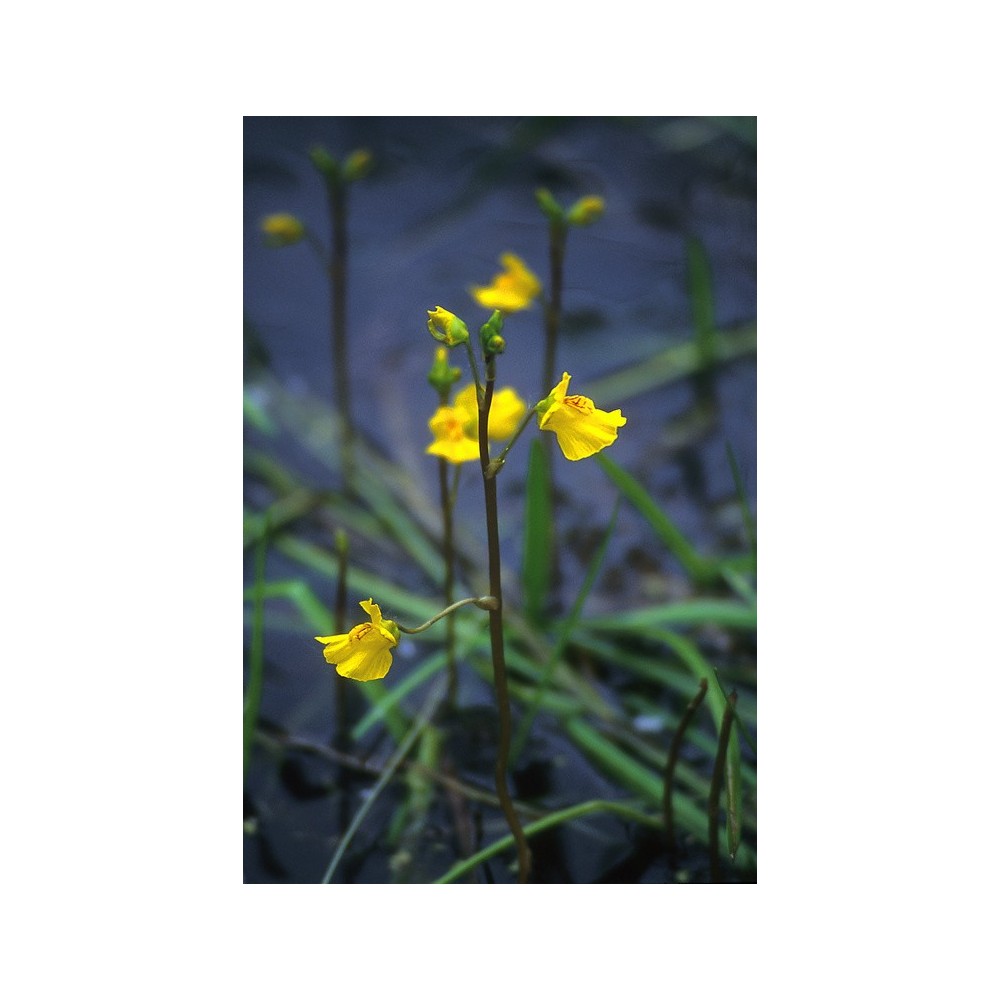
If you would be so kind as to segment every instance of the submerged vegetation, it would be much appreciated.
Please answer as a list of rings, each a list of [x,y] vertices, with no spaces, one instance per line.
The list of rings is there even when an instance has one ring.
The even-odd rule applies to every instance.
[[[719,328],[707,249],[691,234],[683,245],[690,321],[685,336],[623,363],[612,346],[630,332],[611,323],[603,335],[609,360],[598,377],[577,378],[564,301],[574,284],[566,247],[597,233],[611,212],[605,198],[591,190],[575,191],[565,207],[544,185],[526,191],[548,250],[548,274],[540,278],[519,246],[495,245],[490,230],[479,233],[480,250],[503,267],[487,285],[468,272],[423,290],[424,303],[394,340],[407,366],[376,355],[345,308],[355,275],[349,265],[355,190],[378,181],[379,157],[360,147],[339,158],[317,145],[307,155],[324,189],[324,229],[276,204],[256,221],[260,242],[281,256],[309,249],[299,262],[325,275],[329,311],[327,356],[314,365],[333,365],[329,400],[295,390],[249,354],[245,372],[247,613],[244,737],[245,824],[249,881],[598,881],[755,882],[755,722],[756,538],[749,490],[731,442],[724,440],[730,489],[724,545],[691,538],[653,487],[650,464],[660,459],[668,435],[674,455],[694,448],[720,420],[719,373],[755,351],[754,324]],[[381,425],[377,400],[360,395],[353,374],[373,368],[410,423],[426,427],[421,468],[394,460],[391,429]],[[641,402],[673,386],[687,386],[691,404],[668,426]],[[566,491],[593,491],[588,507],[597,528],[584,537],[565,499]],[[646,587],[627,580],[629,559],[639,560]],[[425,360],[421,387],[408,376],[414,356]],[[590,463],[599,471],[603,493],[580,475]],[[631,463],[616,459],[619,440],[630,443]],[[624,515],[631,519],[630,549],[621,539]],[[480,324],[470,318],[475,307],[490,312]]]

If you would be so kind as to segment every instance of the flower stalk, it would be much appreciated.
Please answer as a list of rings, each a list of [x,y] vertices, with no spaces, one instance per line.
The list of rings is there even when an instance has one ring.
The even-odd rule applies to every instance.
[[[443,594],[445,602],[450,605],[454,600],[454,564],[453,521],[453,497],[448,480],[448,462],[444,457],[438,456],[438,468],[440,499],[442,515],[444,578]],[[453,710],[456,704],[458,683],[455,650],[455,620],[449,617],[446,626],[446,658],[447,684],[445,703],[449,710]],[[442,405],[446,405],[446,397],[442,396]]]
[[[490,611],[495,610],[498,606],[498,600],[489,594],[485,596],[466,598],[453,603],[419,626],[409,628],[395,623],[400,632],[408,634],[418,634],[425,631],[437,622],[461,608],[473,604],[482,609]]]
[[[500,724],[499,744],[495,775],[497,791],[501,806],[517,846],[519,883],[527,883],[531,865],[531,851],[513,804],[508,787],[507,778],[511,737],[511,717],[502,628],[502,596],[496,477],[488,474],[490,463],[488,431],[489,414],[493,396],[496,368],[495,356],[486,355],[486,380],[480,406],[479,426],[478,430],[481,468],[483,474],[488,553],[490,594],[495,599],[495,606],[489,611],[492,661]]]
[[[332,252],[328,269],[331,291],[331,339],[335,400],[342,428],[342,458],[345,486],[348,493],[353,492],[354,468],[354,429],[351,416],[351,409],[346,326],[347,264],[348,247],[347,238],[347,210],[346,187],[341,179],[331,173],[326,175],[326,183],[332,240]]]
[[[542,398],[548,393],[555,380],[556,354],[559,327],[561,323],[563,278],[567,230],[566,223],[561,219],[549,219],[549,248],[550,284],[545,301],[544,319],[545,331],[545,347],[541,391]]]
[[[718,812],[731,728],[735,711],[737,695],[734,689],[729,695],[719,729],[719,742],[708,797],[708,836],[712,883],[719,883],[723,881],[720,862],[718,845],[719,833]]]
[[[676,854],[676,841],[673,818],[672,797],[674,772],[686,731],[697,710],[707,693],[708,681],[702,677],[698,690],[687,706],[679,722],[669,749],[664,774],[663,806],[664,828],[664,836],[668,857],[672,860]]]
[[[498,456],[490,461],[487,467],[485,474],[488,478],[492,478],[496,476],[505,463],[508,454],[519,437],[523,432],[536,414],[536,408],[529,409],[520,424],[511,438]]]

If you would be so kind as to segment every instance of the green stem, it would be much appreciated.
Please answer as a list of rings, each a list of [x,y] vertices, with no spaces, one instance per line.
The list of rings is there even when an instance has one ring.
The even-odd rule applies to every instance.
[[[248,684],[244,702],[243,737],[244,781],[246,780],[262,694],[263,678],[264,602],[266,556],[270,533],[270,526],[265,515],[265,522],[255,551],[255,572],[253,594],[253,610]]]
[[[718,747],[708,797],[708,818],[709,824],[708,833],[712,883],[722,883],[722,878],[718,847],[719,830],[718,817],[719,803],[733,717],[737,692],[733,691],[728,698],[720,729]]]
[[[685,733],[694,715],[707,693],[708,683],[704,678],[699,681],[699,689],[687,706],[679,722],[670,746],[664,772],[663,807],[665,838],[668,855],[672,858],[676,853],[676,840],[674,830],[672,798],[674,772]]]
[[[470,369],[472,373],[477,390],[477,402],[481,408],[484,392],[483,382],[481,378],[477,361],[470,340],[466,340],[465,344],[470,364]]]
[[[526,414],[521,423],[499,455],[490,462],[486,470],[485,475],[490,478],[495,477],[505,463],[507,455],[521,434],[536,415],[537,411],[537,407],[533,407]]]
[[[498,706],[500,727],[498,752],[495,775],[498,798],[517,846],[518,860],[518,883],[527,883],[531,865],[531,852],[508,790],[507,775],[511,736],[511,716],[504,649],[502,614],[502,597],[496,478],[488,475],[490,462],[488,432],[488,423],[495,382],[495,357],[488,356],[486,362],[486,383],[479,413],[479,439],[481,468],[483,477],[488,550],[490,592],[498,604],[490,613],[490,634],[494,679]]]

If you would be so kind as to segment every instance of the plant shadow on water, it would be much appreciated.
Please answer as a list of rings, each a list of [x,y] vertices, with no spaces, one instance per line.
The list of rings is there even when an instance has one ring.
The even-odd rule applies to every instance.
[[[468,294],[496,274],[501,253],[515,252],[547,284],[550,230],[534,194],[546,187],[563,206],[591,193],[604,198],[604,215],[567,238],[557,372],[572,371],[574,389],[629,418],[613,447],[582,461],[550,460],[555,551],[545,608],[530,613],[524,538],[533,440],[555,435],[525,433],[497,478],[507,654],[517,752],[510,788],[533,852],[533,882],[756,882],[756,547],[753,520],[756,479],[756,126],[753,118],[245,118],[245,690],[258,657],[259,701],[246,744],[244,882],[434,882],[510,833],[493,786],[499,728],[485,613],[474,608],[454,614],[459,686],[455,708],[439,705],[445,679],[444,626],[400,639],[386,680],[343,684],[338,718],[334,674],[313,637],[334,633],[338,530],[347,543],[347,629],[364,620],[357,602],[373,597],[387,617],[414,626],[444,607],[437,460],[426,453],[437,396],[426,377],[437,346],[426,330],[427,311],[439,304],[467,319],[472,335],[490,316]],[[370,149],[374,169],[349,189],[346,323],[357,482],[346,490],[330,338],[330,277],[307,239],[276,250],[261,237],[262,218],[292,212],[327,249],[331,242],[327,189],[308,152],[319,144],[337,156]],[[455,512],[456,598],[487,593],[482,483],[477,462],[460,468]],[[544,313],[539,304],[505,317],[497,386],[512,385],[530,405],[550,390],[541,383]],[[508,846],[448,881],[516,882],[515,850]],[[663,787],[671,742],[680,727],[671,806],[677,841],[665,840]],[[685,730],[681,719],[704,678],[708,693]]]

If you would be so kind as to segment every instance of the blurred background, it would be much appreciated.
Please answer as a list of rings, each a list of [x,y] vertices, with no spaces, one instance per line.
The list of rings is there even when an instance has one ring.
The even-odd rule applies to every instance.
[[[349,625],[363,619],[356,602],[373,596],[387,616],[416,625],[408,599],[435,602],[440,582],[436,460],[425,454],[437,396],[425,379],[436,345],[426,330],[426,312],[438,304],[464,318],[473,332],[489,316],[468,294],[498,273],[500,253],[514,252],[548,285],[548,227],[534,191],[545,186],[563,206],[591,193],[605,199],[603,218],[568,235],[557,371],[573,374],[572,389],[629,418],[607,456],[627,471],[672,525],[719,573],[697,579],[634,497],[625,497],[579,621],[564,649],[564,704],[539,712],[514,774],[514,797],[540,815],[584,800],[616,800],[658,814],[649,776],[658,774],[677,719],[698,684],[690,662],[652,631],[670,623],[737,699],[748,736],[755,716],[755,632],[743,610],[753,605],[752,518],[756,488],[756,120],[752,118],[247,118],[245,122],[244,218],[246,661],[254,643],[250,595],[265,512],[274,531],[266,551],[262,647],[264,683],[245,792],[245,882],[319,882],[398,741],[377,706],[352,686],[350,750],[335,747],[332,671],[313,637],[332,613],[336,583],[333,534],[342,529],[350,537]],[[507,833],[497,807],[404,768],[379,794],[344,853],[333,881],[433,881],[461,857]],[[614,815],[594,814],[536,839],[536,876],[543,881],[710,881],[702,812],[719,724],[705,711],[683,749],[677,787],[690,801],[679,855],[666,856],[658,832]],[[318,143],[338,158],[361,147],[373,153],[373,172],[349,187],[347,320],[353,412],[372,485],[345,499],[334,432],[329,279],[309,241],[278,249],[265,245],[259,222],[270,213],[291,212],[328,248],[331,224],[324,183],[307,154]],[[537,635],[550,643],[602,544],[621,492],[597,461],[565,462],[556,449],[553,467],[560,560],[556,615]],[[496,720],[488,661],[472,647],[460,673],[459,711],[445,722],[429,770],[473,789],[491,789]],[[514,387],[530,405],[549,390],[540,384],[544,312],[537,306],[506,319],[497,385]],[[529,431],[498,480],[506,602],[518,604]],[[754,754],[745,742],[741,846],[721,880],[755,882]],[[462,552],[482,553],[482,485],[470,465],[461,478],[457,514]],[[383,687],[390,693],[417,675],[444,636],[433,632],[401,642]],[[412,720],[441,672],[432,670],[394,699],[394,710]],[[506,855],[476,868],[472,881],[512,881]],[[652,609],[631,631],[609,632],[606,618]],[[698,325],[715,339],[711,360],[692,352]],[[456,589],[461,597],[478,581],[474,566]],[[523,667],[524,692],[532,683],[531,663]]]

